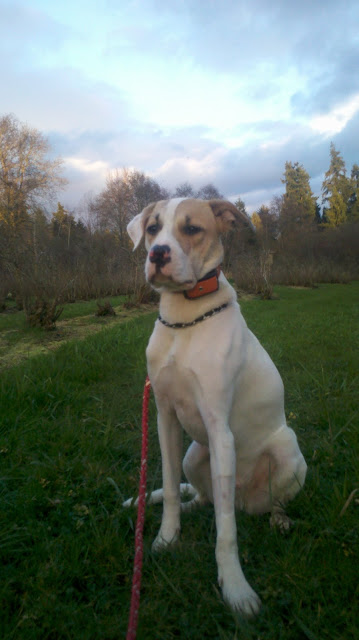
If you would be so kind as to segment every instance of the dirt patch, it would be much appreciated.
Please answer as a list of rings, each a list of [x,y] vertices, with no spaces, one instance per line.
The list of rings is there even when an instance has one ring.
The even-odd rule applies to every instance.
[[[124,310],[122,306],[114,307],[117,316],[97,317],[93,314],[57,321],[55,331],[31,331],[25,332],[20,329],[8,329],[0,332],[0,368],[11,367],[35,355],[56,351],[61,345],[71,340],[81,340],[106,328],[120,324],[145,314],[156,311],[158,305],[148,304],[137,308]]]

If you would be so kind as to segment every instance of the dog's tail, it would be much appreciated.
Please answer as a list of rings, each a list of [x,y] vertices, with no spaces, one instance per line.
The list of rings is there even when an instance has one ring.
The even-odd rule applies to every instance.
[[[200,502],[198,493],[192,485],[188,483],[180,483],[180,493],[181,497],[188,497],[192,499],[181,503],[181,508],[185,510],[191,507]],[[147,504],[158,504],[163,502],[163,488],[152,491],[150,494],[146,494],[146,498]],[[122,503],[122,506],[126,508],[130,507],[132,505],[138,507],[138,498],[130,498]]]

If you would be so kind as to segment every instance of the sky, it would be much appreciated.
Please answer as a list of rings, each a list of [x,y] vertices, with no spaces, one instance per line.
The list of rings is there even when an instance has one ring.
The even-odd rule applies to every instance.
[[[270,0],[60,0],[0,0],[0,116],[10,113],[43,133],[49,140],[55,156],[62,156],[68,186],[58,197],[66,207],[76,208],[86,194],[94,195],[104,189],[109,172],[126,167],[142,171],[171,191],[187,180],[197,189],[211,181],[226,198],[235,201],[240,195],[250,212],[283,192],[282,178],[286,161],[299,162],[310,173],[313,192],[319,197],[324,174],[330,165],[329,148],[332,141],[344,158],[349,175],[353,164],[359,162],[359,0]]]

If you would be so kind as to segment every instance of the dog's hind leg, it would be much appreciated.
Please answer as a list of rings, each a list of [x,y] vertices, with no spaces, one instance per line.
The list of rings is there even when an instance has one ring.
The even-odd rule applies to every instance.
[[[146,493],[146,500],[147,504],[159,504],[163,503],[163,488],[161,488],[151,492],[150,494]],[[197,492],[191,484],[187,483],[180,483],[180,496],[188,496],[192,498],[190,502],[198,496]],[[122,505],[123,507],[127,508],[133,505],[137,508],[139,499],[131,498],[123,502]],[[183,504],[189,504],[188,502]]]
[[[208,447],[197,442],[193,441],[187,451],[183,461],[183,470],[187,479],[195,491],[195,495],[190,501],[181,503],[181,510],[187,510],[195,506],[211,502],[213,503],[213,497],[212,482],[210,464],[210,456]]]
[[[293,523],[284,510],[287,503],[297,494],[304,484],[307,468],[306,463],[298,445],[297,439],[293,431],[289,428],[285,428],[280,434],[281,436],[272,450],[272,454],[276,461],[276,468],[271,481],[271,495],[272,503],[270,523],[271,527],[276,527],[282,532],[288,531]]]

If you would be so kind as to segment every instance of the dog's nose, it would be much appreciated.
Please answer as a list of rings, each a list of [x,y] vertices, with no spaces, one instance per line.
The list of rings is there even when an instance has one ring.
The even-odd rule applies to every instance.
[[[156,245],[152,247],[149,253],[149,261],[161,267],[162,267],[166,264],[171,261],[170,251],[170,247],[167,245]]]

